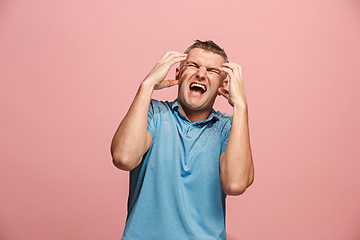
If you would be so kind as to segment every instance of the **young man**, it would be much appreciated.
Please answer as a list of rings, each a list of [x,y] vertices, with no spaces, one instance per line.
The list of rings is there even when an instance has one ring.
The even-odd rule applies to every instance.
[[[127,220],[122,240],[197,239],[226,239],[225,222],[225,195],[240,195],[253,183],[254,171],[249,136],[247,109],[241,66],[228,62],[226,53],[212,41],[203,42],[198,40],[183,53],[167,52],[142,82],[130,108],[117,130],[112,141],[111,152],[115,166],[123,170],[130,171],[130,185]],[[163,102],[151,99],[152,91],[161,89],[178,85],[178,98],[172,102]],[[214,111],[212,107],[218,94],[224,96],[233,107],[233,116]],[[176,69],[176,80],[165,80],[171,66],[181,61],[180,67]]]

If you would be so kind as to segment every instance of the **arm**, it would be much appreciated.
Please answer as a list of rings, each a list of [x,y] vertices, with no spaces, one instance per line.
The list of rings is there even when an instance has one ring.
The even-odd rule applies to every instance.
[[[120,124],[112,140],[111,151],[114,165],[123,170],[133,170],[141,161],[143,154],[148,151],[152,143],[152,139],[151,135],[147,130],[147,122],[149,107],[153,90],[161,89],[166,87],[170,87],[178,84],[178,80],[164,80],[172,65],[186,59],[186,54],[183,54],[175,52],[167,52],[155,66],[141,84],[131,105],[126,115]]]
[[[234,63],[225,63],[221,69],[223,71],[229,74],[230,80],[229,92],[224,88],[219,88],[219,93],[225,97],[233,107],[233,116],[232,125],[226,149],[221,155],[219,160],[220,170],[220,177],[222,186],[225,193],[229,195],[240,195],[251,185],[254,180],[254,169],[251,151],[248,122],[248,113],[242,76],[242,70],[240,66]]]

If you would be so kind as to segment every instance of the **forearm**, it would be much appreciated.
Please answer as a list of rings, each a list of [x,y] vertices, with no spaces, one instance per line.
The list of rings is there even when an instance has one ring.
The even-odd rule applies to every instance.
[[[125,170],[131,170],[139,164],[144,153],[150,148],[152,141],[152,137],[147,130],[147,120],[152,93],[154,89],[158,90],[164,88],[174,86],[178,84],[178,79],[172,80],[164,80],[172,65],[178,62],[185,60],[187,55],[176,52],[166,52],[163,56],[147,76],[140,86],[128,112],[120,124],[113,138],[111,146],[111,152],[113,159],[113,163],[119,168]]]
[[[220,160],[221,178],[221,183],[225,192],[231,195],[238,195],[244,192],[248,186],[250,186],[254,178],[254,170],[250,142],[248,123],[248,119],[247,108],[234,106],[232,125],[226,149],[222,155]]]
[[[147,120],[149,107],[154,86],[144,81],[140,86],[132,103],[126,115],[120,124],[113,138],[111,146],[111,152],[114,164],[118,167],[124,170],[130,170],[136,166],[141,160],[142,155],[147,151]]]

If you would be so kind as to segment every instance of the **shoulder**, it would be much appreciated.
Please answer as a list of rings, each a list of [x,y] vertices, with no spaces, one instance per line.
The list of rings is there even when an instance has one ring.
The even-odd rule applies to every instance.
[[[225,125],[230,124],[231,126],[233,116],[225,113],[223,113],[219,111],[214,111],[213,113],[216,118],[217,116],[217,120],[218,119],[220,123]]]
[[[163,101],[157,100],[152,98],[151,101],[151,105],[162,108],[171,108],[175,101],[170,102],[168,101]]]
[[[217,119],[216,123],[217,127],[220,131],[222,136],[228,136],[230,132],[232,123],[233,116],[225,113],[223,113],[219,111],[213,111],[214,117],[218,118]]]
[[[157,100],[155,99],[151,99],[150,106],[150,111],[154,111],[152,112],[157,113],[167,112],[171,110],[174,102],[164,101]]]
[[[161,106],[159,107],[164,106],[171,106],[173,102],[165,101],[163,101],[151,98],[151,103],[152,105]]]

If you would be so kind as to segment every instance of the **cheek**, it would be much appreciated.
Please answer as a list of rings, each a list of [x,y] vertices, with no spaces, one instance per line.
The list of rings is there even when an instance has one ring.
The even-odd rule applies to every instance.
[[[222,86],[223,80],[222,78],[217,75],[215,76],[214,76],[211,78],[209,77],[211,85],[212,85],[212,87],[216,88],[216,89]]]
[[[192,68],[187,68],[183,71],[182,75],[186,75],[190,76],[194,75],[197,71],[196,69]]]
[[[195,73],[193,73],[190,71],[185,70],[179,77],[179,80],[181,84],[186,82],[191,79],[194,74]]]

